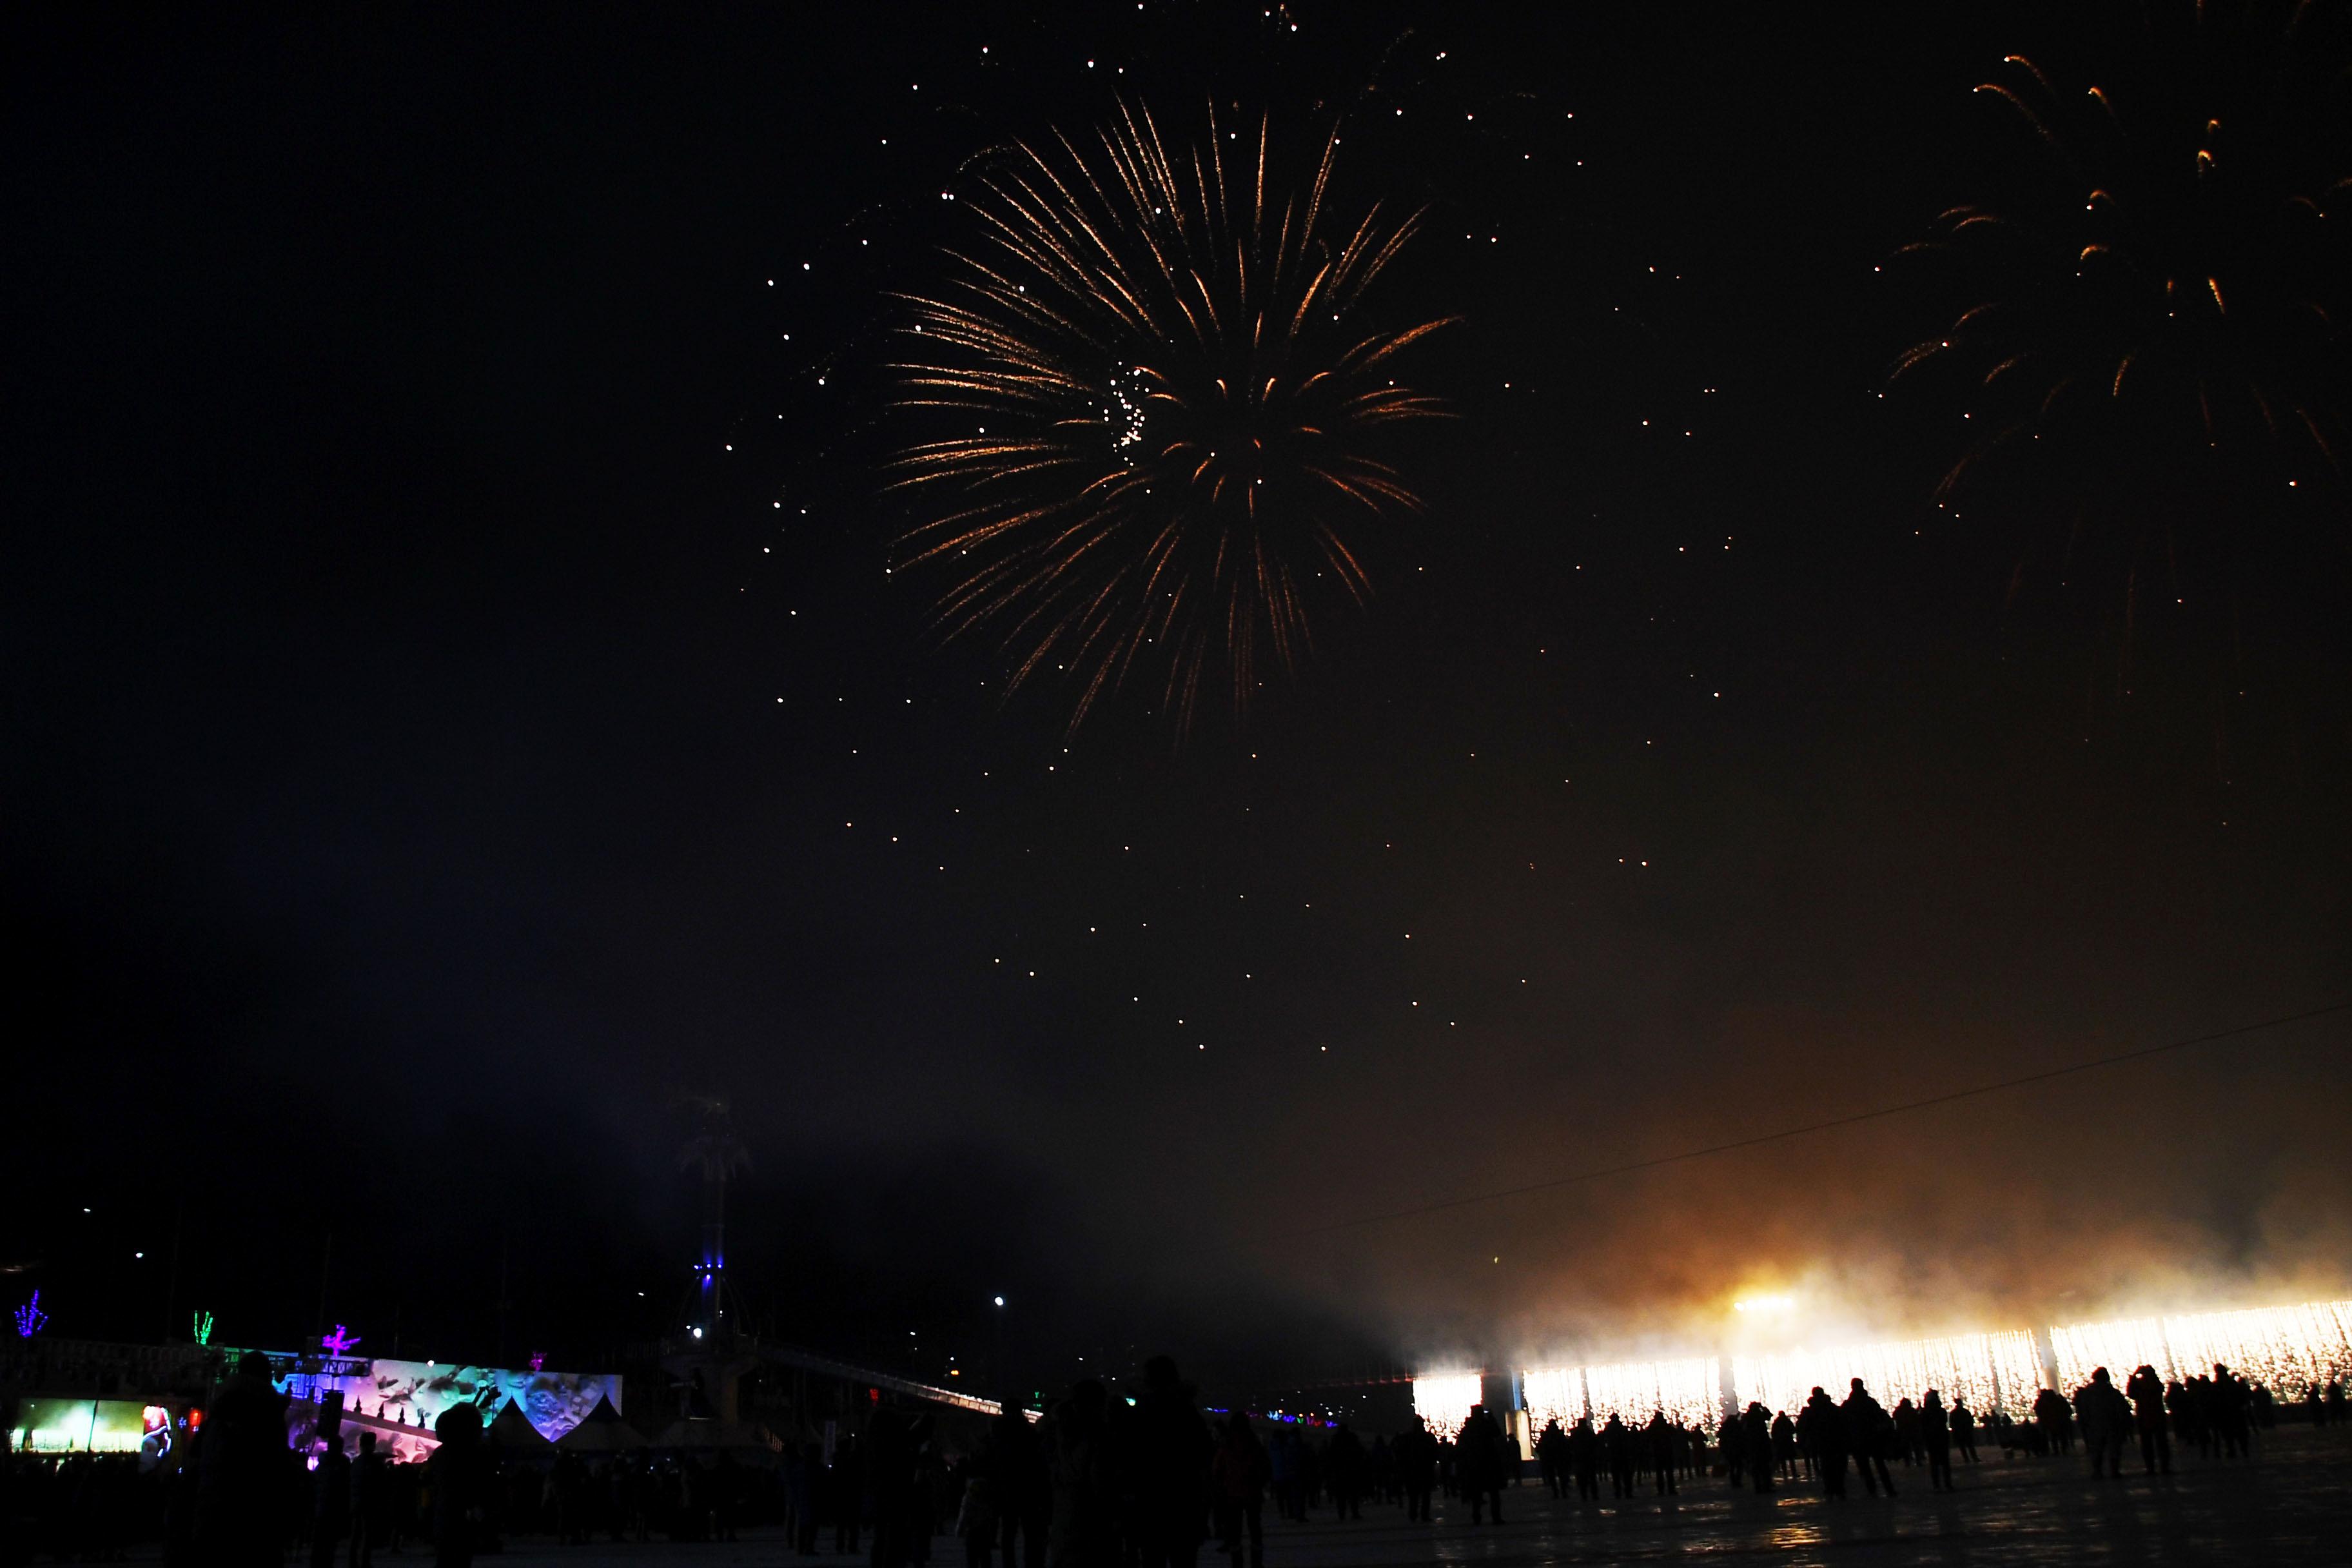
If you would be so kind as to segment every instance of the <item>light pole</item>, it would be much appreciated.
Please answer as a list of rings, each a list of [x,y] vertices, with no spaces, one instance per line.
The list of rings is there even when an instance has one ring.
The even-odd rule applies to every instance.
[[[1008,1413],[1016,1407],[1011,1383],[1005,1369],[1003,1352],[1003,1331],[1006,1300],[1001,1293],[992,1296],[994,1333],[992,1375],[996,1385],[1000,1401]]]

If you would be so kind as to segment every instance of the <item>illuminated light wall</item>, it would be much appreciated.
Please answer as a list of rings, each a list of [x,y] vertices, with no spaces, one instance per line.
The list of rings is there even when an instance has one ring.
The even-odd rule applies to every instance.
[[[2214,1363],[2225,1363],[2238,1375],[2263,1382],[2283,1397],[2300,1397],[2308,1387],[2335,1379],[2352,1379],[2352,1300],[2280,1308],[2167,1317],[2163,1321],[2163,1333],[2174,1358],[2178,1375],[2210,1374]]]
[[[1733,1389],[1741,1406],[1754,1401],[1775,1412],[1797,1413],[1817,1385],[1836,1401],[1846,1397],[1852,1378],[1861,1376],[1873,1395],[1890,1409],[1904,1397],[1918,1402],[1928,1388],[1938,1390],[1948,1405],[1958,1396],[1980,1415],[2004,1407],[2012,1416],[2026,1412],[2042,1382],[2040,1358],[2031,1331],[2018,1331],[1906,1342],[1892,1342],[1766,1355],[1738,1356],[1733,1359]]]
[[[1586,1412],[1586,1402],[1582,1367],[1533,1369],[1521,1373],[1522,1394],[1528,1414],[1528,1429],[1540,1433],[1548,1423],[1556,1420],[1563,1429],[1571,1428]]]
[[[1711,1428],[1722,1418],[1720,1361],[1708,1357],[1588,1366],[1581,1369],[1588,1410],[1597,1426],[1604,1424],[1612,1413],[1629,1426],[1646,1423],[1654,1413],[1662,1409],[1670,1420],[1685,1426],[1696,1422]]]
[[[2167,1378],[2209,1375],[2217,1362],[2242,1376],[2263,1383],[2281,1397],[2299,1399],[2312,1384],[2352,1376],[2352,1300],[2273,1308],[2121,1321],[2053,1328],[2050,1332],[2063,1389],[2072,1390],[2088,1382],[2095,1368],[2104,1365],[2119,1384],[2140,1364],[2149,1364]]]
[[[2118,1387],[2127,1380],[2132,1371],[2145,1363],[2169,1378],[2174,1373],[2160,1319],[2145,1318],[2055,1327],[2049,1331],[2061,1391],[2072,1391],[2090,1382],[2094,1370],[2105,1365]]]
[[[1413,1407],[1434,1435],[1450,1441],[1460,1433],[1473,1407],[1483,1401],[1483,1376],[1474,1373],[1414,1378],[1412,1384]]]

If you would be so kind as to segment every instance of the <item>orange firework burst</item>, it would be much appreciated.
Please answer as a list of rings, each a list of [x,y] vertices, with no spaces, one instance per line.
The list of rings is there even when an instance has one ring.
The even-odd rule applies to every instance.
[[[1908,255],[1942,262],[1959,310],[1897,359],[1892,380],[1947,374],[1969,404],[1970,441],[1938,492],[1948,501],[1979,460],[2049,437],[2043,450],[2105,452],[2105,473],[2175,489],[2184,455],[2208,468],[2235,456],[2276,493],[2279,473],[2339,477],[2352,382],[2352,294],[2343,226],[2352,196],[2352,111],[2347,111],[2344,18],[2284,0],[2150,7],[2109,77],[2062,88],[2030,60],[2014,55],[1977,91],[2022,134],[2010,197],[1952,208]]]
[[[1206,677],[1229,675],[1238,704],[1267,653],[1287,668],[1307,647],[1313,605],[1328,596],[1360,604],[1370,589],[1359,532],[1420,507],[1400,472],[1372,449],[1386,426],[1436,415],[1433,400],[1395,381],[1393,356],[1444,321],[1386,329],[1362,321],[1365,297],[1413,234],[1416,216],[1385,225],[1377,205],[1350,225],[1335,222],[1328,203],[1339,134],[1327,135],[1310,180],[1287,192],[1274,185],[1272,139],[1263,120],[1249,151],[1211,117],[1206,146],[1169,148],[1148,110],[1124,108],[1087,152],[1058,134],[1045,151],[1020,145],[980,175],[978,195],[962,204],[976,232],[949,252],[951,273],[934,294],[908,297],[897,404],[945,428],[897,457],[892,479],[936,513],[905,537],[909,560],[955,570],[939,609],[943,631],[996,635],[1015,658],[1013,685],[1058,669],[1078,686],[1073,725],[1140,665],[1164,679],[1165,707],[1187,721]]]

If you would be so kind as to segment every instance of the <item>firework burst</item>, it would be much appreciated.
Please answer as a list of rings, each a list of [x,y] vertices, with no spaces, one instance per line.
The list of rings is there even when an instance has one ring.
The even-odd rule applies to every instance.
[[[972,233],[948,251],[949,275],[932,293],[908,297],[895,402],[930,427],[893,460],[890,481],[927,515],[904,539],[904,563],[953,573],[938,611],[942,632],[994,636],[1013,657],[1013,686],[1059,671],[1076,684],[1074,727],[1096,702],[1142,669],[1161,685],[1164,709],[1187,722],[1205,685],[1228,679],[1238,704],[1270,661],[1286,669],[1307,650],[1321,603],[1363,601],[1372,586],[1362,536],[1421,508],[1380,444],[1394,426],[1437,416],[1434,401],[1396,380],[1396,356],[1444,321],[1387,328],[1366,321],[1366,298],[1413,234],[1418,215],[1387,222],[1377,205],[1349,223],[1331,212],[1338,130],[1326,136],[1307,180],[1286,189],[1265,121],[1248,144],[1210,118],[1205,145],[1171,147],[1148,110],[1124,107],[1084,150],[1066,136],[992,160],[962,205]]]
[[[2273,485],[2285,474],[2340,479],[2352,307],[2352,117],[2347,114],[2340,16],[2321,17],[2325,5],[2243,2],[2152,8],[2140,27],[2116,30],[2138,41],[2114,75],[2063,89],[2030,59],[2014,55],[1976,92],[2011,123],[2024,152],[2009,197],[1946,211],[1928,237],[1898,255],[1941,265],[1956,313],[1897,358],[1892,381],[1948,377],[1966,402],[1971,439],[1937,492],[1947,503],[1980,463],[2034,441],[2046,455],[2095,459],[2103,487],[2134,477],[2169,487],[2227,462]]]

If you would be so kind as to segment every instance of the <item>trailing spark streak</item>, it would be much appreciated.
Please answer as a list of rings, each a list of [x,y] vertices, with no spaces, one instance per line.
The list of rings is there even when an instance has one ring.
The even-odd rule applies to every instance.
[[[1345,228],[1328,221],[1338,134],[1331,132],[1303,193],[1270,188],[1271,133],[1262,121],[1247,182],[1232,189],[1213,115],[1206,148],[1171,152],[1150,111],[1125,108],[1087,152],[1063,136],[1041,150],[1022,145],[981,176],[982,194],[962,205],[977,224],[938,292],[909,297],[896,405],[910,417],[961,430],[908,443],[891,464],[892,483],[931,513],[905,537],[905,564],[953,568],[937,611],[941,631],[996,637],[1014,657],[1013,686],[1057,669],[1076,678],[1075,723],[1140,664],[1156,667],[1166,708],[1189,721],[1205,678],[1221,672],[1241,701],[1268,655],[1286,668],[1308,649],[1316,598],[1363,602],[1372,583],[1355,534],[1420,507],[1412,489],[1371,444],[1389,426],[1437,416],[1433,399],[1389,379],[1390,360],[1444,321],[1391,330],[1358,323],[1366,295],[1413,234],[1415,218],[1383,226],[1377,206]]]

